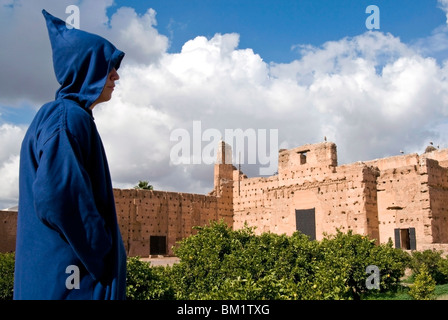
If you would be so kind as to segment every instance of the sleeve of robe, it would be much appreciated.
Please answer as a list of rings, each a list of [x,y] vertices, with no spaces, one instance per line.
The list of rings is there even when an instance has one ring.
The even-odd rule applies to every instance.
[[[86,168],[88,156],[88,149],[84,145],[89,141],[79,141],[66,129],[61,129],[46,141],[44,142],[40,151],[40,158],[33,189],[36,211],[39,219],[51,228],[58,232],[63,239],[68,242],[89,273],[96,279],[100,280],[105,272],[105,265],[106,257],[112,246],[111,235],[102,216],[97,210],[92,192],[92,185]]]

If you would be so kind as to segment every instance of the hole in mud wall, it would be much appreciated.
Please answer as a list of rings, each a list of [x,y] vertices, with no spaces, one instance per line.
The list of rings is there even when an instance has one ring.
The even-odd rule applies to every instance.
[[[150,255],[166,255],[167,251],[167,249],[166,236],[150,236]]]

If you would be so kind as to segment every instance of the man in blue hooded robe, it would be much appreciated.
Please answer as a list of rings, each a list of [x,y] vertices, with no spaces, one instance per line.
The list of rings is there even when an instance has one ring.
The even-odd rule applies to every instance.
[[[84,31],[66,28],[66,23],[43,10],[52,49],[54,70],[60,86],[54,101],[44,104],[37,113],[28,129],[21,146],[19,184],[19,202],[15,262],[14,299],[42,300],[51,299],[116,300],[125,299],[126,285],[126,254],[117,221],[112,184],[105,151],[95,124],[92,112],[93,106],[110,99],[116,81],[119,77],[117,71],[124,56],[123,52],[117,49],[106,39]]]

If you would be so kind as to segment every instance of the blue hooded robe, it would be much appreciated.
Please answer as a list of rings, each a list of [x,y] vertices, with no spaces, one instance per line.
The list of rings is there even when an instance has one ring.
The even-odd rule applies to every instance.
[[[68,29],[65,22],[43,10],[52,47],[54,70],[60,86],[56,93],[55,101],[45,104],[40,108],[28,129],[21,146],[19,181],[19,202],[15,262],[14,299],[27,299],[38,300],[53,299],[114,300],[125,299],[126,279],[126,254],[117,221],[112,184],[106,156],[90,107],[100,95],[110,71],[114,68],[118,69],[125,54],[102,37],[76,29]]]

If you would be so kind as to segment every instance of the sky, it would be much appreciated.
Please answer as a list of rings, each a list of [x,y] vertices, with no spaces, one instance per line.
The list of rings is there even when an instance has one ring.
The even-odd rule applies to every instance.
[[[106,149],[114,187],[131,188],[143,179],[159,190],[206,194],[213,189],[213,167],[218,141],[222,138],[234,147],[233,161],[249,176],[268,176],[276,173],[278,149],[298,147],[305,144],[323,142],[324,138],[337,144],[339,165],[410,153],[422,153],[430,142],[441,148],[448,148],[448,0],[294,0],[158,0],[150,1],[128,0],[0,0],[0,209],[17,205],[19,193],[18,180],[21,141],[37,110],[45,103],[52,100],[59,86],[54,76],[50,46],[42,9],[64,20],[78,24],[80,29],[103,36],[127,54],[119,70],[120,78],[111,101],[97,106],[94,110],[95,121]],[[74,5],[79,9],[79,16],[66,9]],[[371,5],[376,6],[374,11],[365,10]]]

